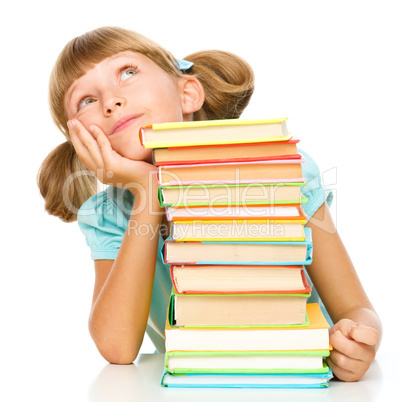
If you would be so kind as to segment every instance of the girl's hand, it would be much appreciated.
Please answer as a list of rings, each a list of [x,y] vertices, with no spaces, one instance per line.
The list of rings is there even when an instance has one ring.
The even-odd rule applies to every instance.
[[[100,128],[94,125],[90,127],[90,133],[78,119],[68,121],[69,132],[72,142],[77,153],[84,166],[95,174],[98,179],[103,183],[125,188],[129,188],[134,187],[138,184],[147,188],[154,181],[149,179],[149,175],[156,171],[156,167],[149,163],[142,161],[131,160],[120,155],[113,149],[107,137]]]
[[[378,341],[379,335],[376,329],[355,323],[354,321],[347,319],[342,319],[335,324],[330,331],[329,336],[330,342],[333,348],[329,356],[326,360],[333,372],[340,380],[347,381],[358,381],[365,373],[374,359],[376,354],[376,345]]]

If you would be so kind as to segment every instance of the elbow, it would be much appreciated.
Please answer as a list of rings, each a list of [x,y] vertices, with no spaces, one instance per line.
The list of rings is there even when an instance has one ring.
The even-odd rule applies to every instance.
[[[99,342],[98,340],[94,340],[94,341],[99,352],[106,361],[112,364],[125,365],[131,364],[137,358],[139,351],[139,347],[137,348],[132,347],[130,344],[121,342],[120,343],[114,340],[111,340]]]
[[[129,351],[124,351],[119,348],[101,348],[97,346],[97,347],[100,353],[105,360],[111,364],[122,365],[127,365],[133,363],[133,362],[136,358],[138,356],[138,352],[136,353]]]
[[[107,361],[112,364],[127,365],[132,363],[137,357],[140,349],[141,343],[134,342],[134,340],[130,339],[121,339],[112,335],[108,333],[104,334],[100,334],[91,327],[90,328],[90,333],[93,340],[99,352],[103,358]]]

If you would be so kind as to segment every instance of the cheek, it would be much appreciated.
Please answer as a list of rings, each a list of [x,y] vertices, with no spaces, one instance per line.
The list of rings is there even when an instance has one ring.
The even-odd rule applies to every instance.
[[[130,135],[132,136],[127,136],[122,140],[110,140],[112,148],[120,155],[129,159],[142,161],[144,160],[152,163],[152,149],[147,149],[142,147],[137,136]]]
[[[149,104],[155,106],[156,113],[153,117],[157,120],[156,123],[166,122],[171,121],[178,121],[182,120],[181,102],[180,97],[174,85],[170,82],[166,83],[158,82],[160,83],[154,83],[154,87]]]
[[[103,128],[101,124],[101,123],[96,116],[98,116],[98,112],[99,111],[95,110],[95,106],[90,105],[88,109],[81,113],[76,117],[83,125],[88,131],[88,127],[92,124],[99,126],[102,130]]]

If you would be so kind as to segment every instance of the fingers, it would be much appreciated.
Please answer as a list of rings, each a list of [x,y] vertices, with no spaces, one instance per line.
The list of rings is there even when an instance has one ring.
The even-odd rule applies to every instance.
[[[68,121],[69,131],[73,144],[78,155],[84,166],[93,171],[98,180],[105,184],[111,184],[117,186],[131,185],[132,182],[136,183],[140,182],[146,186],[148,182],[148,177],[149,171],[156,171],[156,167],[146,162],[129,159],[119,154],[112,146],[108,138],[98,126],[94,125],[90,125],[88,129],[77,119]]]
[[[374,346],[377,344],[379,336],[377,330],[374,328],[358,324],[351,320],[347,319],[343,319],[336,323],[332,328],[329,333],[330,336],[339,330],[345,336],[350,339],[354,339],[358,342],[363,343],[367,345]]]
[[[102,159],[103,163],[103,167],[107,170],[113,166],[111,165],[115,162],[115,158],[119,155],[113,150],[108,138],[102,131],[100,128],[92,124],[89,128],[92,135],[96,141],[96,143],[101,154]]]
[[[347,381],[358,381],[365,374],[369,367],[372,361],[365,361],[353,359],[336,350],[332,350],[329,357],[326,358],[326,362],[332,370],[335,376],[342,380]]]
[[[96,140],[86,129],[78,120],[72,120],[68,122],[69,131],[73,144],[78,155],[84,166],[91,170],[95,172],[98,168],[103,168],[104,163],[99,145]]]
[[[379,336],[378,337],[378,332],[374,328],[362,326],[361,325],[357,325],[349,328],[348,331],[349,336],[356,341],[370,346],[374,346],[377,344]]]
[[[334,375],[343,381],[357,381],[363,376],[358,374],[357,374],[342,367],[341,367],[332,360],[331,356],[330,356],[326,358],[326,362],[332,371]]]
[[[341,353],[350,358],[359,360],[364,361],[369,361],[373,360],[375,352],[373,347],[367,345],[348,338],[344,336],[340,330],[330,335],[330,342],[334,349]]]
[[[358,324],[353,321],[349,319],[342,319],[336,323],[331,329],[329,333],[329,335],[331,335],[337,331],[339,330],[344,336],[349,337],[349,328]]]
[[[78,133],[77,132],[76,127],[74,122],[68,122],[69,134],[74,147],[77,154],[83,165],[88,169],[92,171],[95,170],[95,163],[93,159],[85,146],[82,141]]]

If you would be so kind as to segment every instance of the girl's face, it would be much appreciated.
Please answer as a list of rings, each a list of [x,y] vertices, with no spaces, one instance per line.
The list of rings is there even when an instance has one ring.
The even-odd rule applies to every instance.
[[[88,129],[91,124],[98,125],[108,137],[113,149],[123,156],[131,159],[152,161],[151,150],[142,148],[139,142],[138,132],[141,126],[163,122],[182,121],[188,117],[183,114],[183,89],[179,79],[173,78],[154,62],[142,54],[126,51],[117,54],[102,61],[73,83],[65,97],[65,108],[68,119],[77,119]]]

